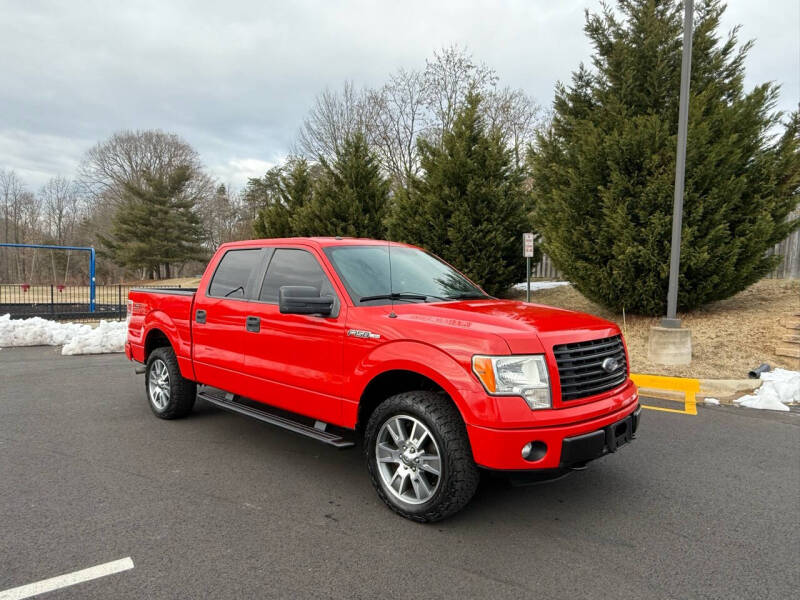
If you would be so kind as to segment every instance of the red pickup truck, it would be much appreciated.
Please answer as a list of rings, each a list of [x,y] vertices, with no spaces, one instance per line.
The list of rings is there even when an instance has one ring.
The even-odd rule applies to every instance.
[[[187,416],[197,397],[222,408],[277,425],[343,449],[361,440],[371,479],[382,501],[402,516],[419,521],[437,521],[459,511],[475,493],[481,468],[513,474],[555,475],[578,468],[634,439],[640,415],[637,390],[629,377],[627,349],[617,325],[594,316],[533,304],[492,298],[458,271],[426,251],[409,245],[362,239],[293,238],[236,242],[222,245],[211,260],[197,289],[136,288],[129,294],[126,356],[144,365],[147,400],[156,416],[167,419]]]

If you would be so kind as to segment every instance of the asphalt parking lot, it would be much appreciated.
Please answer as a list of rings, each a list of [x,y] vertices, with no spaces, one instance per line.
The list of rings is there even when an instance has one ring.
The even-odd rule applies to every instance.
[[[130,557],[133,568],[46,594],[46,598],[520,598],[789,598],[800,585],[796,559],[800,553],[800,415],[703,406],[695,416],[645,410],[638,439],[615,455],[596,462],[588,470],[548,484],[515,489],[495,480],[484,482],[472,503],[458,516],[434,525],[413,524],[392,514],[374,494],[358,451],[342,451],[199,403],[190,418],[169,422],[156,419],[146,404],[143,382],[123,356],[61,357],[53,347],[0,350],[0,592],[55,576]]]

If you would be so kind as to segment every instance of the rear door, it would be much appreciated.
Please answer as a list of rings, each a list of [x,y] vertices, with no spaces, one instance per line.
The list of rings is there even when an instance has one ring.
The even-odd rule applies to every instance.
[[[207,287],[198,290],[194,306],[192,330],[194,370],[197,380],[202,383],[239,394],[243,393],[244,386],[241,375],[244,359],[242,344],[246,328],[249,300],[255,296],[265,268],[268,251],[263,248],[232,248],[222,256]]]
[[[258,319],[258,331],[246,332],[244,340],[245,366],[251,389],[249,396],[259,401],[313,417],[328,422],[337,423],[341,417],[342,352],[345,329],[346,308],[323,265],[312,247],[276,247],[271,258],[256,302],[251,303],[248,314]],[[332,316],[280,314],[278,304],[278,292],[281,286],[313,286],[324,295],[332,295],[335,299]]]

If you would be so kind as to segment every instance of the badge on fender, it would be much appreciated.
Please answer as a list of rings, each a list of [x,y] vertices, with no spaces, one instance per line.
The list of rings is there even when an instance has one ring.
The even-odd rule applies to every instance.
[[[353,337],[368,339],[379,339],[381,335],[365,330],[351,329],[347,331],[347,335]]]

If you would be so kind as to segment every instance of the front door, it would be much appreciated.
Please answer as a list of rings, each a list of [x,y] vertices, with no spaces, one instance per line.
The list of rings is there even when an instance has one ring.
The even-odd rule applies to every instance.
[[[245,353],[244,363],[250,389],[247,395],[255,400],[332,423],[341,421],[342,352],[345,329],[346,310],[322,265],[311,247],[276,247],[269,263],[257,301],[250,303],[251,330],[245,333],[243,348]],[[334,310],[331,316],[280,314],[278,304],[278,292],[281,286],[314,286],[321,294],[335,296]]]

